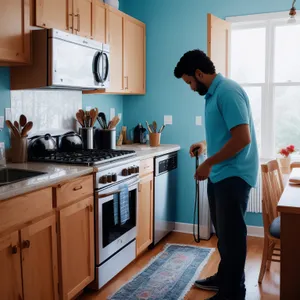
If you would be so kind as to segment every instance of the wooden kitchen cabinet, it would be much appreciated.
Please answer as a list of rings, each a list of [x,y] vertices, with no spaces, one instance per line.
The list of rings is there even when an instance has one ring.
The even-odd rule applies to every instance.
[[[60,235],[59,246],[61,257],[61,291],[62,299],[71,299],[75,296],[94,279],[94,211],[94,201],[93,196],[91,196],[67,207],[62,209],[58,212],[59,216],[59,229]]]
[[[1,299],[19,300],[23,298],[22,286],[21,269],[21,263],[19,243],[19,237],[18,231],[13,232],[2,237],[0,237],[0,291]]]
[[[126,16],[124,20],[124,70],[125,90],[130,94],[141,94],[145,93],[145,24],[133,18]]]
[[[35,19],[36,17],[35,25],[40,27],[49,28],[55,28],[61,30],[68,31],[72,31],[72,0],[36,0],[36,14]],[[69,6],[70,3],[70,8]]]
[[[100,1],[99,0],[95,0],[94,2],[93,29],[93,38],[97,41],[101,42],[102,43],[106,43],[107,39],[106,38],[106,31],[107,17],[105,5]]]
[[[139,192],[138,197],[139,195],[138,210],[137,230],[136,249],[137,255],[144,251],[153,241],[153,179],[153,174],[152,172],[147,175],[144,175],[141,179],[139,185]]]
[[[25,64],[30,63],[31,59],[30,52],[30,0],[0,0],[1,9],[0,10],[0,65],[10,65]]]
[[[20,242],[21,248],[23,281],[24,297],[25,300],[33,299],[54,300],[58,300],[58,273],[57,250],[56,219],[55,214],[27,227],[21,229],[21,238]]]
[[[55,28],[61,30],[67,31],[88,38],[92,38],[93,34],[93,16],[92,18],[93,10],[93,0],[36,0],[35,15],[36,18],[35,23],[36,26],[47,28]]]
[[[110,47],[110,87],[105,91],[111,93],[124,93],[124,85],[123,62],[123,13],[115,9],[109,7],[107,10],[107,40]]]

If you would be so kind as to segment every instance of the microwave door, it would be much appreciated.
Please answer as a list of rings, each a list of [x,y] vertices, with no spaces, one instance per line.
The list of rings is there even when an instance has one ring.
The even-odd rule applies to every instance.
[[[103,81],[106,82],[108,81],[109,69],[109,60],[108,56],[104,51],[103,56]]]

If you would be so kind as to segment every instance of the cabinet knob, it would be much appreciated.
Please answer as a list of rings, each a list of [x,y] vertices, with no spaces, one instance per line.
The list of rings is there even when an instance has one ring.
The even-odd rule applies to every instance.
[[[30,248],[30,241],[28,240],[24,240],[22,244],[22,247],[25,248]]]
[[[18,247],[15,245],[11,247],[12,254],[17,254],[18,250]]]

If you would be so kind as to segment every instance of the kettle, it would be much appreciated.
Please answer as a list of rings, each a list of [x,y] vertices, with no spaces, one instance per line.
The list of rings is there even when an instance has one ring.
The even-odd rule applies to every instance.
[[[57,151],[57,144],[55,139],[49,134],[44,134],[46,135],[38,136],[31,137],[28,148],[28,153],[30,157],[44,157],[48,155]]]
[[[58,141],[58,145],[59,151],[64,152],[72,152],[80,150],[84,149],[83,148],[83,144],[82,137],[78,134],[72,131],[67,133],[66,133],[60,137],[59,137]]]

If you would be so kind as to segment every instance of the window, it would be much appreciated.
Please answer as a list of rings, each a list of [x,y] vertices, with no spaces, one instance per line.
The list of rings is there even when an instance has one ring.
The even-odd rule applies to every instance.
[[[299,58],[300,48],[300,23],[291,25],[287,23],[288,13],[276,13],[241,17],[227,18],[232,23],[231,46],[230,69],[230,77],[241,85],[249,96],[261,158],[268,158],[272,157],[278,153],[279,148],[292,144],[300,151],[300,62]]]

